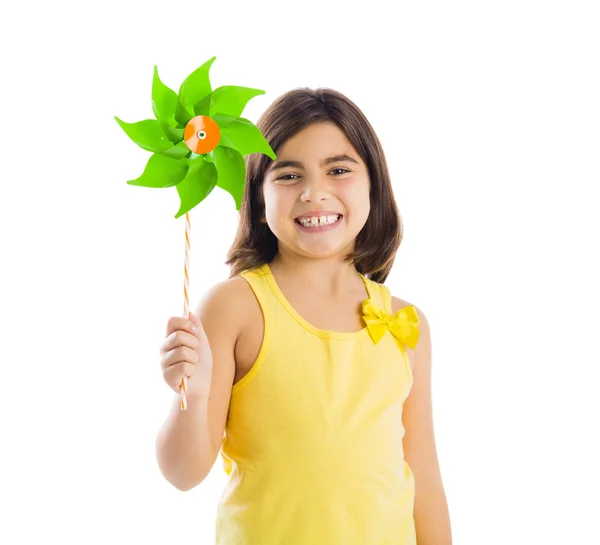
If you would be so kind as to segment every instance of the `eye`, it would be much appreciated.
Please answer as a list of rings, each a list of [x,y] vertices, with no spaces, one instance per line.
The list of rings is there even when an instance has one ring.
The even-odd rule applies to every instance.
[[[289,173],[290,174],[284,174],[275,179],[277,180],[288,181],[293,181],[293,179],[289,177],[294,176],[295,176],[297,180],[298,176],[297,175]]]
[[[350,172],[352,172],[351,171],[345,168],[339,167],[338,168],[334,168],[331,172],[337,171],[339,172],[338,176],[340,174],[344,174]]]

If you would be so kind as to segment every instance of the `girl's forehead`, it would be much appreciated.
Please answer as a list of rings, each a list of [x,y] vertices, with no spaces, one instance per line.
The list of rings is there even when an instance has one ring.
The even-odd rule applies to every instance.
[[[305,160],[318,161],[325,161],[329,158],[346,156],[354,159],[360,161],[358,154],[342,130],[334,124],[329,122],[323,122],[319,123],[315,123],[303,129],[286,141],[280,148],[277,155],[279,160],[292,160],[301,161]]]
[[[343,131],[335,124],[332,122],[316,122],[318,123],[313,123],[302,129],[286,141],[284,145],[292,145],[315,139],[334,139],[340,141],[349,141]]]

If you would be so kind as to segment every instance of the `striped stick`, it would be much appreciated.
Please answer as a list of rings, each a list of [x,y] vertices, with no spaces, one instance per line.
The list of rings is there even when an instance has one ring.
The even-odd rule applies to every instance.
[[[189,309],[189,260],[190,238],[190,225],[189,214],[185,213],[185,240],[186,238],[185,249],[184,276],[184,317],[190,320]],[[181,386],[181,410],[187,410],[187,376],[184,375]]]

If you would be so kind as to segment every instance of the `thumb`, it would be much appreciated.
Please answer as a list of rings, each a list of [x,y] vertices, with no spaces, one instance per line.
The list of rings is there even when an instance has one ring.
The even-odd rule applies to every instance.
[[[189,319],[191,320],[194,325],[194,330],[193,332],[197,338],[201,341],[206,339],[206,335],[201,322],[199,318],[194,314],[190,311],[189,315]]]

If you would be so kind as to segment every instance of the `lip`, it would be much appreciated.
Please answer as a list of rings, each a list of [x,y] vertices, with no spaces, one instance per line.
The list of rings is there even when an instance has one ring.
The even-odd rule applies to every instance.
[[[301,217],[308,217],[317,216],[315,217],[330,215],[338,215],[343,216],[342,214],[336,211],[328,210],[312,210],[300,215],[295,218],[295,220],[299,219]]]

